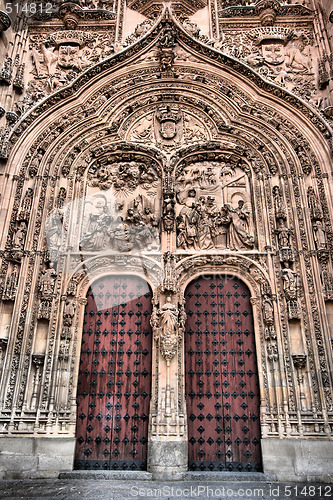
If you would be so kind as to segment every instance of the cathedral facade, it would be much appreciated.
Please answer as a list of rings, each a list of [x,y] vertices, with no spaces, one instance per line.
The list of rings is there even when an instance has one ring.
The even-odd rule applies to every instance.
[[[265,472],[285,480],[332,480],[333,442],[333,310],[332,227],[333,205],[332,159],[333,149],[333,17],[328,1],[232,0],[187,0],[163,3],[158,0],[75,0],[71,1],[3,3],[0,14],[1,92],[0,153],[1,219],[0,246],[0,478],[54,477],[69,470],[145,470],[160,478],[182,478],[187,471]]]

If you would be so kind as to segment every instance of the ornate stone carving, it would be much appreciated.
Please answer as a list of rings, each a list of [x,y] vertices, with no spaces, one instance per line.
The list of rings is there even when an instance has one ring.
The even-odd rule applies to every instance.
[[[311,185],[308,189],[307,193],[308,201],[308,205],[310,213],[310,216],[313,221],[320,220],[322,220],[322,216],[323,217],[321,208],[319,200],[314,191],[314,189]]]
[[[18,221],[28,221],[30,216],[33,198],[33,190],[32,188],[28,188],[23,198],[19,212],[17,218]]]
[[[7,278],[4,288],[2,296],[3,300],[12,301],[14,301],[16,297],[18,281],[19,277],[19,266],[15,264],[14,264],[12,269]]]
[[[175,57],[174,46],[175,48],[175,39],[176,33],[171,23],[165,22],[162,31],[159,37],[158,46],[158,54],[161,72],[163,73],[167,73],[172,71]]]
[[[107,249],[113,250],[115,252],[128,252],[137,250],[146,251],[158,250],[160,246],[159,229],[159,219],[154,212],[153,208],[145,198],[138,196],[128,206],[125,217],[119,214],[119,207],[124,211],[122,204],[112,206],[112,215],[108,205],[100,206],[96,207],[98,211],[89,214],[80,244],[81,251],[97,251]]]
[[[300,314],[298,300],[298,289],[299,291],[298,277],[297,273],[290,268],[288,262],[283,262],[284,267],[281,272],[282,276],[284,293],[287,301],[288,311],[288,315],[289,319],[299,319]]]
[[[166,359],[168,365],[171,359],[175,356],[179,341],[178,326],[179,312],[177,306],[172,301],[172,297],[167,295],[165,304],[158,310],[159,326],[158,333],[156,339],[159,343],[162,356]],[[156,321],[154,317],[154,325]]]
[[[104,162],[95,165],[89,169],[90,179],[91,186],[106,190],[113,186],[116,191],[119,191],[125,194],[132,192],[140,185],[146,188],[156,187],[156,184],[158,179],[156,171],[153,166],[146,163],[131,161],[133,162],[128,162],[114,163],[109,165]]]
[[[244,193],[248,208],[251,202],[247,190],[249,186],[246,174],[239,168],[232,164],[213,162],[198,162],[190,165],[184,169],[178,179],[176,190],[176,197],[178,202],[177,213],[177,248],[201,250],[209,250],[215,248],[228,248],[234,250],[254,248],[254,237],[250,235],[251,216],[243,198],[240,198],[240,192]]]
[[[304,354],[293,354],[292,357],[294,365],[296,369],[304,369],[306,366],[307,356]]]
[[[37,175],[40,164],[43,158],[44,152],[42,149],[38,149],[32,158],[29,167],[29,174],[32,178],[33,177],[36,175]]]
[[[39,295],[41,299],[38,312],[38,319],[50,319],[51,309],[54,291],[55,282],[57,275],[52,262],[49,262],[49,267],[46,269],[41,271],[41,275],[39,283]]]
[[[158,144],[165,147],[169,147],[177,145],[181,140],[182,136],[183,122],[183,116],[180,110],[179,106],[175,105],[172,106],[167,104],[158,108],[155,115],[155,133]]]
[[[27,231],[27,227],[26,222],[23,222],[23,221],[18,223],[17,227],[15,229],[13,234],[11,246],[12,254],[14,260],[20,260],[23,254],[25,243]]]
[[[63,323],[65,327],[69,327],[72,326],[73,320],[75,313],[76,306],[75,302],[68,300],[66,300],[63,316]]]
[[[4,62],[3,66],[0,72],[0,82],[2,82],[8,85],[10,85],[12,81],[13,65],[13,61],[11,57],[7,57],[7,58]]]
[[[8,339],[6,338],[0,338],[0,371],[3,367],[3,365],[5,356],[8,343]]]
[[[0,11],[0,32],[6,31],[11,25],[11,21],[10,18],[6,12]]]
[[[267,348],[268,360],[272,363],[277,361],[279,357],[277,344],[274,342],[267,344]]]

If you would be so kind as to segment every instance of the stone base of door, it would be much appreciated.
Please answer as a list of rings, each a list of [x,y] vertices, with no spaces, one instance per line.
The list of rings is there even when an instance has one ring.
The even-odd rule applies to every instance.
[[[333,440],[306,439],[282,439],[268,438],[261,440],[262,455],[264,472],[268,474],[272,473],[276,475],[277,480],[284,481],[315,482],[318,481],[328,483],[333,483]]]
[[[72,471],[76,439],[67,437],[30,437],[20,435],[16,436],[0,436],[0,479],[18,479],[57,478],[60,472],[65,471]]]
[[[188,445],[187,441],[166,441],[155,440],[148,442],[148,472],[151,473],[154,480],[179,480],[183,479],[185,474],[188,470]]]

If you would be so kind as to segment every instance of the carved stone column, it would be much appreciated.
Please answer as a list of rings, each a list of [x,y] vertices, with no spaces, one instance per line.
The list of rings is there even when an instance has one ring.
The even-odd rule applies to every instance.
[[[183,339],[185,323],[184,305],[179,292],[176,292],[176,283],[172,271],[172,262],[166,254],[165,265],[165,278],[163,284],[156,297],[151,320],[156,348],[156,365],[158,369],[158,374],[153,385],[153,392],[151,412],[150,434],[148,445],[148,471],[152,472],[153,477],[167,479],[181,479],[188,466],[187,447],[186,416],[184,386],[181,375],[182,371]]]
[[[31,401],[31,405],[30,405],[32,410],[36,409],[37,405],[41,376],[42,372],[42,368],[44,364],[44,355],[35,354],[32,358],[32,362],[35,367],[35,372],[33,384],[33,391]]]

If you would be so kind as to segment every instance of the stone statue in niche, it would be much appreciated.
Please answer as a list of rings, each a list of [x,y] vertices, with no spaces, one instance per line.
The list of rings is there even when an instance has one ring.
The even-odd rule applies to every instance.
[[[33,190],[32,188],[28,188],[23,198],[22,202],[17,218],[17,220],[24,221],[28,221],[30,216],[32,204],[33,196]]]
[[[42,270],[39,285],[39,293],[42,299],[48,300],[52,300],[53,296],[55,282],[57,275],[52,262],[49,262],[49,266],[47,270]]]
[[[287,216],[286,215],[285,206],[280,187],[278,186],[274,186],[272,190],[273,196],[274,206],[275,216],[277,220],[282,219],[282,220],[286,220]]]
[[[75,314],[76,305],[73,301],[67,300],[65,304],[63,316],[63,322],[64,326],[68,327],[72,326],[73,319]]]
[[[323,226],[323,222],[320,220],[316,220],[313,224],[313,226],[314,238],[317,250],[323,250],[327,248],[327,243],[325,230]]]
[[[27,227],[26,223],[22,221],[23,222],[20,222],[13,235],[12,242],[12,250],[15,252],[21,252],[24,248],[27,231]]]
[[[286,297],[289,300],[297,300],[298,280],[297,273],[290,268],[288,262],[284,262],[284,267],[282,270],[282,274],[283,286]]]
[[[158,313],[160,321],[160,331],[159,340],[161,351],[162,356],[169,361],[173,358],[176,353],[178,344],[178,322],[179,312],[177,307],[174,303],[173,305],[171,296],[168,296],[164,305],[160,309]]]
[[[44,153],[43,151],[39,149],[33,157],[30,163],[29,168],[29,173],[30,177],[34,177],[38,172],[40,164],[43,158]]]
[[[322,220],[322,212],[320,203],[318,198],[315,193],[314,189],[311,185],[308,189],[307,193],[308,201],[308,205],[310,213],[310,216],[312,220]]]
[[[175,205],[176,203],[172,194],[166,192],[163,196],[163,214],[162,216],[164,229],[169,232],[173,230],[175,221]]]
[[[46,234],[48,245],[48,249],[52,252],[58,252],[60,249],[62,243],[62,239],[64,231],[63,224],[63,214],[57,209],[51,214],[47,220],[46,227]]]
[[[176,188],[177,210],[178,214],[176,219],[177,227],[177,247],[182,249],[207,250],[216,248],[236,250],[241,249],[250,249],[254,247],[254,238],[251,234],[251,214],[248,208],[250,204],[250,190],[249,181],[245,172],[233,164],[225,162],[209,162],[197,162],[185,167],[180,173]]]
[[[278,240],[279,247],[282,248],[289,248],[290,246],[290,237],[291,231],[285,224],[285,220],[283,219],[278,219],[278,227],[275,232],[276,232]]]
[[[2,296],[3,300],[14,301],[16,296],[18,282],[19,276],[19,267],[15,264],[12,271],[9,275],[6,281]]]

